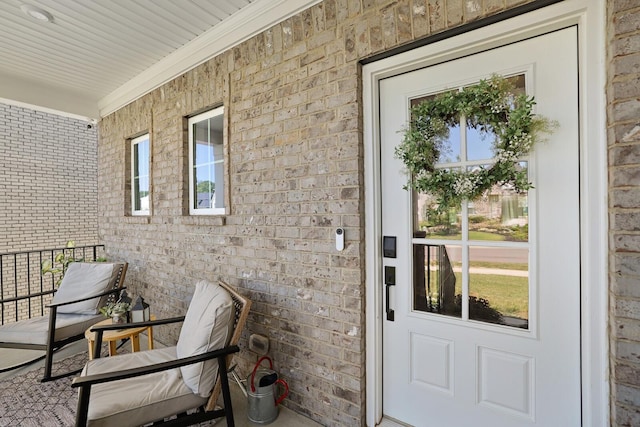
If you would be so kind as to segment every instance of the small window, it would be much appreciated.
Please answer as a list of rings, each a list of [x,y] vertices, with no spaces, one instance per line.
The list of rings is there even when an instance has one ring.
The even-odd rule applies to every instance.
[[[189,162],[190,166],[189,183],[189,212],[193,215],[225,214],[225,197],[223,135],[224,113],[224,107],[219,107],[190,118],[188,122],[189,132]]]
[[[136,138],[132,139],[131,160],[131,179],[132,215],[150,215],[150,148],[149,133]]]

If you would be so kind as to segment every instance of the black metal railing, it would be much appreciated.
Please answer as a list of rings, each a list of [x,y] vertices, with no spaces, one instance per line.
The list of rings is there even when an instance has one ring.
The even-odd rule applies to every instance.
[[[455,309],[455,291],[456,277],[445,245],[423,244],[413,244],[414,309],[422,311],[444,313],[450,312]],[[416,237],[425,237],[421,234]]]
[[[104,245],[88,245],[84,246],[57,248],[5,253],[0,255],[0,325],[11,322],[45,315],[46,305],[50,303],[56,290],[56,284],[63,273],[57,272],[42,274],[42,268],[43,262],[48,261],[57,270],[65,271],[66,261],[94,261],[104,258]]]
[[[456,277],[449,257],[445,245],[440,245],[438,253],[438,267],[439,275],[438,273],[439,299],[440,299],[439,304],[442,310],[447,311],[455,310],[455,291]]]

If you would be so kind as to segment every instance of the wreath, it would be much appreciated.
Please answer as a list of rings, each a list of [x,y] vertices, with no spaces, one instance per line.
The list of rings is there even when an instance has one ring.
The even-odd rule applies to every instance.
[[[402,142],[395,150],[396,157],[403,161],[409,177],[408,182],[403,188],[432,195],[435,199],[436,209],[442,212],[461,204],[463,200],[475,201],[495,185],[505,186],[519,193],[534,187],[527,177],[527,170],[518,165],[522,158],[526,157],[540,137],[540,133],[550,133],[555,124],[543,117],[533,114],[535,99],[524,94],[514,95],[515,89],[512,83],[504,77],[495,75],[458,91],[445,92],[412,107],[410,123],[404,128]],[[485,135],[494,134],[493,148],[495,160],[491,166],[478,166],[470,170],[435,167],[442,152],[447,150],[445,143],[449,136],[450,128],[459,125],[461,120],[465,120],[467,128],[475,128]]]

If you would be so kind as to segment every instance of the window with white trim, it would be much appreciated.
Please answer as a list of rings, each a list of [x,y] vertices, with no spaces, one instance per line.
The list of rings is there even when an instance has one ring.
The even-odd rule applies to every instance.
[[[131,140],[131,181],[132,215],[149,215],[150,213],[150,153],[150,145],[149,134],[144,134]]]
[[[224,123],[224,107],[221,106],[188,119],[189,139],[189,163],[190,167],[189,180],[189,214],[196,215],[225,214],[224,149],[223,127]]]

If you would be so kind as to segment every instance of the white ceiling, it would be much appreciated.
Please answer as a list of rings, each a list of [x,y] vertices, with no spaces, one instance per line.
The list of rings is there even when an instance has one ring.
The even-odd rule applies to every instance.
[[[96,118],[108,114],[219,53],[314,4],[320,0],[0,0],[0,101],[28,105],[84,118]],[[41,8],[53,15],[53,23],[37,21],[20,10],[25,4]]]

